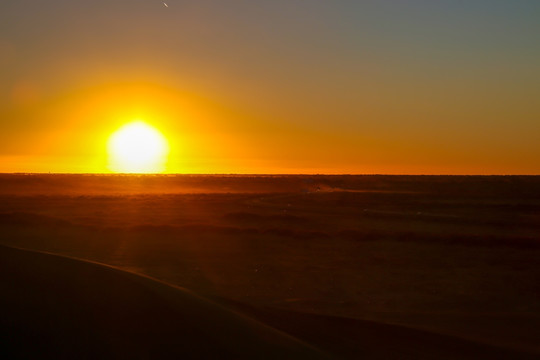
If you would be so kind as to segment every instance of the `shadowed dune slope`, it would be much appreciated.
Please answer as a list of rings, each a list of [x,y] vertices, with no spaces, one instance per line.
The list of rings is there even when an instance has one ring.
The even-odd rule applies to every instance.
[[[242,312],[260,321],[316,346],[339,359],[402,360],[477,360],[481,359],[498,360],[534,360],[540,358],[538,353],[531,353],[516,349],[498,347],[452,336],[396,325],[363,320],[305,313],[270,308],[254,307],[228,300],[222,299],[221,302],[228,303],[230,307]]]
[[[409,328],[367,321],[255,307],[224,299],[217,299],[219,304],[200,297],[186,290],[143,276],[96,263],[45,253],[0,246],[0,304],[2,311],[0,317],[0,331],[4,344],[0,353],[3,358],[76,359],[287,359],[462,359],[535,359],[536,355],[476,343],[452,337]]]
[[[4,344],[1,351],[4,358],[128,359],[189,359],[193,358],[270,359],[319,359],[324,357],[319,351],[289,336],[188,292],[151,279],[98,264],[47,254],[4,247],[0,247],[0,277],[1,301],[0,331]]]

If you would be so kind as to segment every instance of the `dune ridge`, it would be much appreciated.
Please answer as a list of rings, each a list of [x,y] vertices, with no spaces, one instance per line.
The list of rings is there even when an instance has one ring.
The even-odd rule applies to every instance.
[[[294,359],[362,358],[367,359],[535,359],[536,355],[486,345],[435,333],[375,322],[255,307],[224,299],[211,300],[203,298],[186,289],[146,276],[96,262],[50,253],[0,245],[0,277],[3,296],[0,304],[4,310],[0,318],[1,332],[10,345],[2,351],[11,358],[73,358],[158,359],[179,358]]]
[[[2,333],[9,343],[2,351],[11,358],[128,358],[132,359],[159,358],[227,358],[248,359],[259,358],[320,359],[327,358],[322,352],[292,337],[232,311],[183,289],[143,276],[100,264],[53,254],[1,246],[0,250],[3,296],[1,302],[3,313],[1,317]]]

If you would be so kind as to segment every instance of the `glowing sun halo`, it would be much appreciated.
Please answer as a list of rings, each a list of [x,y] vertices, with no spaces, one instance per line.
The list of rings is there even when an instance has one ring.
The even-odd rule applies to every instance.
[[[108,151],[110,162],[111,171],[123,173],[155,173],[164,172],[169,148],[167,140],[158,130],[142,121],[136,121],[125,125],[115,132],[110,138],[108,144]]]

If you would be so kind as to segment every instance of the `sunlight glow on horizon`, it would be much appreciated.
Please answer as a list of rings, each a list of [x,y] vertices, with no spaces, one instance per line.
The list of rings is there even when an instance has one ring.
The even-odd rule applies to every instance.
[[[468,2],[410,0],[406,2],[362,1],[317,1],[305,2],[275,1],[227,2],[212,0],[175,6],[168,1],[110,1],[76,2],[65,0],[0,2],[0,21],[4,30],[0,36],[0,172],[103,173],[119,172],[183,174],[367,174],[540,174],[540,120],[540,65],[540,1],[518,0],[510,2],[487,0]],[[171,144],[166,156],[153,164],[137,165],[131,154],[107,151],[112,133],[138,119],[146,122]]]
[[[110,137],[107,149],[109,157],[109,167],[111,171],[119,173],[161,173],[165,171],[169,149],[168,141],[158,130],[142,121],[138,120],[123,126]]]

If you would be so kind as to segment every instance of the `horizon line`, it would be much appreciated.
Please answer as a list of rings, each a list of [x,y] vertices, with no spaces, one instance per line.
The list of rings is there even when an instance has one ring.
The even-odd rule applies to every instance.
[[[499,177],[508,176],[540,176],[540,174],[499,174],[495,173],[491,174],[468,174],[464,173],[458,174],[449,174],[445,173],[437,174],[407,173],[323,173],[89,173],[49,172],[0,172],[0,176],[3,175],[70,175],[93,176],[179,176],[254,176],[252,177],[261,176],[453,176],[460,177],[467,176],[486,177],[495,176]]]

